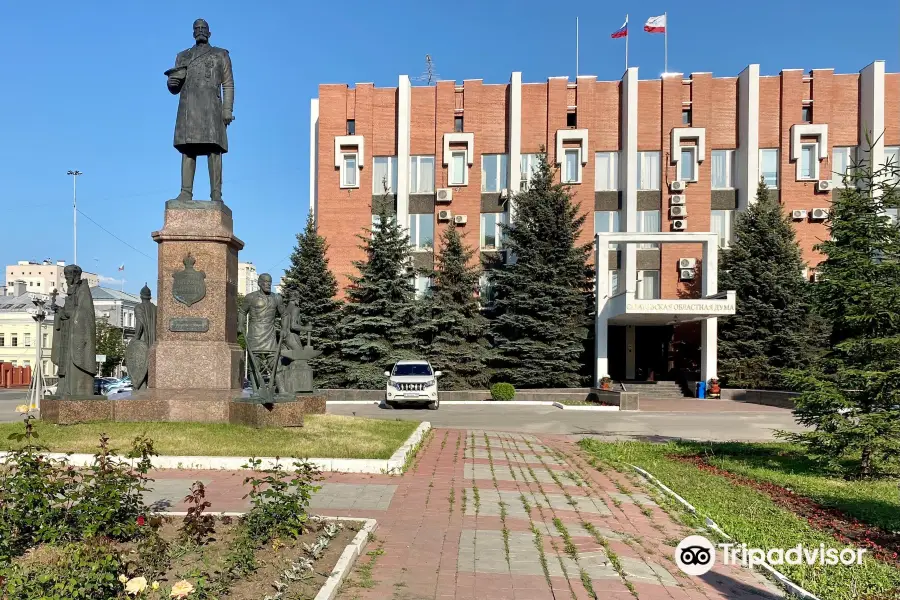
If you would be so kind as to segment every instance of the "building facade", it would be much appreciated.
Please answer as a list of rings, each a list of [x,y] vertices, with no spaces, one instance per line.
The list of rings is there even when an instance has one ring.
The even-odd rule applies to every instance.
[[[638,80],[638,68],[629,68],[619,81],[599,81],[593,76],[555,77],[541,83],[523,83],[521,73],[513,73],[508,84],[485,84],[482,80],[440,81],[434,86],[412,86],[408,76],[400,76],[397,88],[376,88],[373,84],[321,85],[310,114],[310,201],[319,233],[328,240],[330,264],[342,289],[348,284],[354,261],[364,259],[356,236],[372,226],[378,200],[387,194],[399,222],[408,228],[416,266],[432,266],[434,241],[451,219],[464,231],[467,243],[485,254],[503,250],[500,225],[516,219],[509,192],[524,188],[542,147],[588,218],[580,242],[589,243],[597,233],[635,233],[607,243],[607,268],[598,272],[606,298],[599,298],[598,343],[605,337],[607,362],[596,366],[616,379],[663,379],[688,369],[706,377],[715,376],[716,317],[728,314],[728,297],[717,291],[714,262],[703,234],[712,233],[716,251],[731,243],[734,214],[752,203],[761,177],[792,216],[810,279],[820,258],[812,247],[827,235],[825,220],[832,196],[842,184],[840,175],[857,155],[880,165],[900,154],[900,74],[886,74],[883,61],[875,61],[857,73],[835,74],[832,69],[784,70],[773,76],[761,76],[759,65],[750,65],[735,77],[713,77],[711,73],[667,74],[656,80]],[[641,235],[660,233],[685,236],[654,239]],[[429,283],[420,275],[415,286],[423,290]]]
[[[0,297],[0,363],[8,363],[18,367],[31,367],[33,371],[38,361],[38,352],[40,351],[40,361],[45,378],[52,378],[56,376],[56,369],[50,360],[53,334],[54,316],[51,311],[46,311],[47,316],[39,331],[37,322],[32,316],[36,307],[31,300],[39,295],[49,302],[49,296],[26,293],[18,296],[9,295]]]
[[[26,291],[31,293],[50,294],[55,288],[62,295],[66,287],[64,272],[65,262],[45,260],[41,262],[29,261],[18,261],[16,265],[7,265],[6,270],[6,281],[7,293],[14,294],[15,282],[24,282]],[[86,271],[82,273],[82,278],[87,281],[90,287],[99,286],[99,279],[97,275]]]
[[[258,290],[258,275],[255,265],[251,262],[240,262],[238,266],[238,288],[237,293],[245,296],[248,294]]]
[[[135,307],[141,303],[141,299],[137,296],[117,290],[97,286],[90,289],[94,305],[96,319],[104,319],[112,326],[118,328],[124,328],[124,338],[127,340],[133,337],[135,329]]]

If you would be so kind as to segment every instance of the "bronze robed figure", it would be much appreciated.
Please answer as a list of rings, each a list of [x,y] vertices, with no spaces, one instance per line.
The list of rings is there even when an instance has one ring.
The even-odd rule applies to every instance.
[[[228,151],[228,145],[226,128],[233,120],[234,85],[231,61],[228,50],[209,45],[210,31],[206,20],[198,19],[193,23],[193,34],[196,44],[191,48],[180,52],[176,58],[175,67],[166,71],[168,89],[173,94],[180,94],[174,137],[174,145],[182,154],[182,179],[181,192],[176,200],[189,201],[193,199],[193,187],[197,156],[207,156],[210,180],[211,200],[222,201],[222,155]]]
[[[57,396],[92,396],[94,391],[94,377],[97,372],[96,349],[96,327],[94,306],[88,282],[82,279],[82,269],[76,265],[68,265],[63,269],[67,285],[67,295],[63,306],[56,305],[56,293],[52,294],[51,310],[55,311],[54,322],[54,331],[51,354],[51,361],[57,366],[59,378],[57,389]]]
[[[135,337],[129,342],[125,352],[128,369],[132,379],[133,389],[138,390],[146,388],[148,384],[149,350],[156,340],[157,308],[151,301],[151,291],[146,284],[140,291],[141,303],[135,307]]]

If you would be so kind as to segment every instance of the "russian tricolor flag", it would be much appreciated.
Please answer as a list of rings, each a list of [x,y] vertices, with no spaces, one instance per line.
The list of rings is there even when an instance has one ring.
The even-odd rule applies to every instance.
[[[617,30],[611,34],[611,38],[615,39],[620,38],[626,37],[628,33],[628,18],[626,17],[624,24]]]
[[[666,15],[662,15],[660,16],[650,17],[646,22],[644,26],[644,31],[651,33],[666,33]]]

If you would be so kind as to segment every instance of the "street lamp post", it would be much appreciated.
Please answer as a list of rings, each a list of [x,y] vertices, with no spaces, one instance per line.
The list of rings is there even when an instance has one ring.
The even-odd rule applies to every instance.
[[[35,343],[36,347],[36,362],[33,377],[31,391],[31,396],[29,400],[29,410],[33,410],[40,411],[41,401],[43,394],[43,387],[42,341],[43,325],[46,318],[46,314],[44,307],[46,300],[40,296],[35,296],[32,301],[36,308],[32,316],[36,323],[37,330]]]
[[[76,170],[68,170],[66,174],[72,176],[73,180],[73,264],[77,264],[77,176],[82,175],[83,172]]]

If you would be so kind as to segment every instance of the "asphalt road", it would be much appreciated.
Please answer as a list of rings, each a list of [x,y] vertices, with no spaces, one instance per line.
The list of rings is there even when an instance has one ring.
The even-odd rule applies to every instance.
[[[4,389],[0,389],[0,422],[7,422],[20,420],[22,416],[15,412],[15,407],[19,405],[27,403],[28,389],[18,389],[12,390]]]

